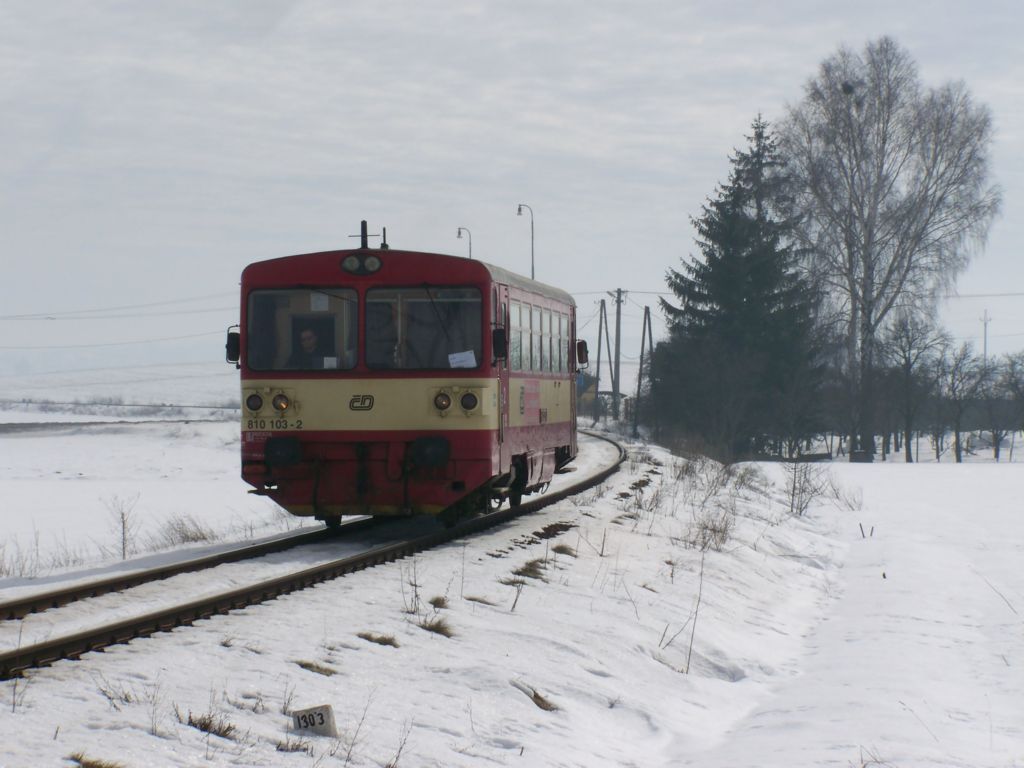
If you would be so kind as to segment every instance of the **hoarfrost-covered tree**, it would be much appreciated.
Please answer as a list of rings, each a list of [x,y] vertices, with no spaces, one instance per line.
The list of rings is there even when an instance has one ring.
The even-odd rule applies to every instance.
[[[811,271],[845,328],[847,373],[854,389],[852,421],[855,427],[854,441],[861,454],[873,452],[872,380],[877,340],[894,309],[919,310],[932,306],[937,293],[949,287],[984,239],[1000,203],[1000,191],[989,183],[989,149],[993,135],[989,109],[974,102],[964,83],[948,83],[936,88],[922,88],[913,60],[893,39],[885,37],[868,44],[862,54],[843,48],[822,63],[818,74],[807,84],[805,99],[790,110],[781,132],[781,149],[798,180],[796,206]]]

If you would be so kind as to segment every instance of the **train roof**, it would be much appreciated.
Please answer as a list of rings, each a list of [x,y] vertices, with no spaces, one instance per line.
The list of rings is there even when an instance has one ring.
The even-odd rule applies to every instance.
[[[573,298],[567,291],[526,277],[492,264],[455,255],[390,249],[348,249],[292,255],[253,263],[247,266],[243,272],[243,280],[261,283],[276,282],[299,284],[305,279],[329,280],[337,275],[345,275],[339,268],[340,261],[352,254],[363,256],[374,255],[386,263],[395,258],[410,264],[418,263],[423,266],[435,264],[445,276],[451,271],[469,277],[475,272],[479,272],[478,278],[486,276],[492,281],[505,284],[568,304],[575,305]]]

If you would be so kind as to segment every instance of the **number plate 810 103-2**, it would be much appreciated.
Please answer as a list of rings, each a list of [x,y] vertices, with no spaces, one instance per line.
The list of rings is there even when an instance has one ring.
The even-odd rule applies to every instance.
[[[294,730],[309,732],[324,736],[337,737],[337,732],[332,707],[328,705],[322,705],[292,712]]]

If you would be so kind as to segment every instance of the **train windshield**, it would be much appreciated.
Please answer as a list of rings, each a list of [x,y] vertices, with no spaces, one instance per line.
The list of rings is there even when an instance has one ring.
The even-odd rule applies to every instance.
[[[357,296],[355,290],[343,288],[255,290],[248,298],[247,362],[250,369],[267,371],[282,370],[311,370],[352,369],[356,363],[357,319]]]
[[[478,368],[482,360],[482,316],[480,291],[475,288],[464,288],[423,286],[415,288],[392,288],[370,289],[366,295],[366,363],[370,368],[416,370],[465,368]]]

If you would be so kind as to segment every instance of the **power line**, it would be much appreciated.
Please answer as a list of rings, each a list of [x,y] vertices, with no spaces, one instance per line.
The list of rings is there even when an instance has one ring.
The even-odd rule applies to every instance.
[[[670,291],[638,290],[622,289],[624,292],[645,295],[649,295],[670,296],[675,295]],[[598,290],[596,291],[569,291],[573,296],[596,295],[603,295],[608,292]]]
[[[219,293],[143,304],[127,305],[79,310],[65,310],[53,312],[32,313],[9,315],[0,315],[0,320],[21,319],[38,319],[62,316],[88,314],[136,309],[140,309],[199,301],[237,295],[233,292],[221,292]]]
[[[946,294],[938,297],[944,299],[959,299],[992,298],[1024,297],[1024,292],[1003,292],[999,293]],[[675,295],[670,291],[666,290],[640,290],[624,289],[630,293],[644,295],[653,295],[670,297]],[[604,294],[605,291],[595,290],[591,291],[570,291],[571,295],[578,296]]]
[[[579,316],[577,316],[577,334],[578,334],[587,328],[592,321],[598,316],[600,309],[599,305],[595,305],[595,310],[587,320],[581,325],[579,325]]]
[[[22,399],[23,400],[7,399],[0,399],[0,404],[15,405],[63,406],[119,408],[176,409],[194,409],[232,411],[241,410],[239,405],[220,406],[195,404],[158,403],[115,403],[75,401],[63,402],[59,401]]]
[[[124,346],[163,342],[212,336],[221,336],[224,332],[216,331],[205,333],[130,341],[89,344],[18,346],[0,346],[0,350],[37,350],[94,348]]]
[[[947,294],[942,296],[943,299],[990,298],[1020,297],[1024,297],[1024,292],[1009,292],[1005,293],[990,293],[968,294]]]
[[[149,369],[179,369],[190,366],[209,366],[220,362],[207,359],[200,360],[188,360],[166,361],[159,363],[106,366],[95,368],[52,369],[19,373],[0,373],[0,381],[9,380],[19,380],[29,377],[37,377],[61,375],[72,373],[76,375],[128,371],[136,372]],[[157,381],[164,382],[198,378],[207,379],[224,376],[237,377],[237,372],[233,370],[214,374],[207,372],[183,376],[164,376],[142,379],[131,378],[118,381],[106,378],[101,382],[79,380],[57,384],[48,381],[45,385],[46,389],[63,388],[72,388],[78,386],[91,386],[99,383],[119,385],[124,384],[147,383]]]
[[[238,307],[220,307],[207,309],[183,310],[164,312],[142,313],[128,313],[105,315],[93,315],[82,317],[62,315],[16,316],[0,317],[0,319],[11,320],[54,321],[72,321],[95,320],[122,319],[176,316],[194,314],[205,314],[229,311],[235,311]]]

